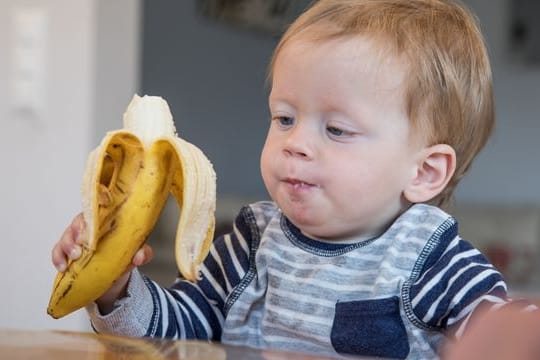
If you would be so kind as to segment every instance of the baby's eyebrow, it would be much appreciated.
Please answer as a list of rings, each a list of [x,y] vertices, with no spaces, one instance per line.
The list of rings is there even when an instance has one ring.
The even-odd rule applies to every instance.
[[[271,108],[274,107],[282,107],[287,109],[291,109],[294,108],[291,101],[282,97],[276,98],[278,97],[271,97],[270,95],[269,100],[269,105]]]

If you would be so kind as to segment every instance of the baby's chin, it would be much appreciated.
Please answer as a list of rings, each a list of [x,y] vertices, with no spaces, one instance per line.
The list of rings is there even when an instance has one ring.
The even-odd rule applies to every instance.
[[[334,207],[327,202],[317,201],[315,197],[301,199],[296,201],[288,197],[284,197],[276,196],[274,200],[283,213],[292,224],[299,229],[301,233],[308,237],[316,240],[329,241],[347,241],[354,238],[362,238],[361,229],[358,228],[358,223],[345,223],[332,215],[336,213]]]

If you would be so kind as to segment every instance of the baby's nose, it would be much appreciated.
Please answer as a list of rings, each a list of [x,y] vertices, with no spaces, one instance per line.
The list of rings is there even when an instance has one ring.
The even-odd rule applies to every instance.
[[[294,156],[307,159],[312,158],[313,154],[313,135],[310,135],[307,130],[299,126],[292,129],[285,143],[284,152],[289,156]]]

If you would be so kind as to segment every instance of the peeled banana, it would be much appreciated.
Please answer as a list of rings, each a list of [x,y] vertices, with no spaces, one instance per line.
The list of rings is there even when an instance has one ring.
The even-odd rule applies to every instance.
[[[108,132],[97,148],[90,153],[83,178],[82,191],[82,208],[86,225],[81,257],[69,263],[66,271],[56,274],[47,311],[53,318],[60,318],[99,298],[127,268],[136,252],[143,244],[154,227],[170,194],[174,196],[180,209],[175,245],[175,255],[178,268],[183,277],[191,281],[197,281],[199,274],[199,266],[208,253],[214,233],[216,198],[216,176],[211,163],[199,148],[177,136],[171,113],[167,102],[160,97],[135,95],[123,116],[124,129]]]

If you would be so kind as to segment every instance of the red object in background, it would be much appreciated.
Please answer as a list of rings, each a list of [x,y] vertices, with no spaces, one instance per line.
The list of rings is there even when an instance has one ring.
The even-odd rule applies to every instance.
[[[526,246],[521,247],[514,245],[513,247],[499,242],[494,242],[494,243],[486,247],[484,252],[489,261],[493,264],[495,268],[501,272],[507,281],[513,284],[522,285],[527,284],[530,280],[535,268],[535,252]]]
[[[487,257],[491,262],[501,273],[506,274],[508,273],[512,256],[511,250],[507,247],[503,245],[499,244],[492,244],[487,247],[485,253]]]

